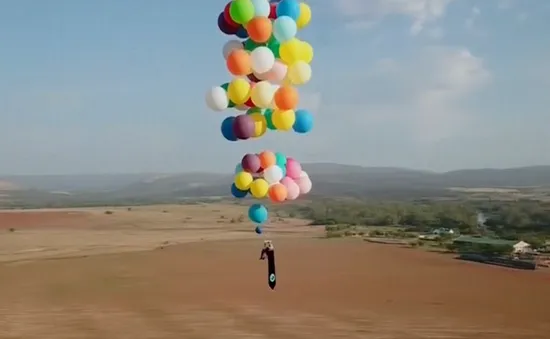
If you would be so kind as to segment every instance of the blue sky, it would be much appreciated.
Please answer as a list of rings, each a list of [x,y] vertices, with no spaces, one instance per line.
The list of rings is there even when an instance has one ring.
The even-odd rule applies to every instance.
[[[174,0],[32,0],[0,1],[0,174],[51,174],[133,172],[231,171],[244,153],[268,149],[285,152],[303,162],[322,161],[374,166],[397,166],[434,170],[550,164],[550,2],[545,0],[504,1],[494,0],[309,0],[314,15],[311,25],[299,33],[299,37],[311,43],[315,50],[312,81],[301,89],[301,106],[313,111],[317,125],[308,136],[272,132],[264,138],[248,142],[229,143],[219,133],[219,124],[230,111],[217,113],[207,110],[203,97],[208,88],[230,80],[220,49],[229,38],[218,31],[216,20],[226,1],[216,0],[197,2]]]

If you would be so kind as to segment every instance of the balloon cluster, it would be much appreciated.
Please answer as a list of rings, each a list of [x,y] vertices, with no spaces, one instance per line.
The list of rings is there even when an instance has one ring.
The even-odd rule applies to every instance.
[[[222,49],[228,72],[234,77],[230,82],[211,88],[206,95],[206,103],[213,111],[222,111],[230,107],[247,112],[236,116],[229,116],[221,123],[221,132],[224,138],[230,141],[244,140],[262,137],[267,130],[292,131],[302,134],[307,133],[313,128],[313,115],[307,110],[298,108],[299,94],[296,87],[306,84],[311,79],[312,73],[310,64],[313,58],[313,49],[310,44],[297,38],[297,32],[308,25],[311,19],[311,9],[307,4],[296,0],[271,1],[265,0],[233,0],[226,5],[224,11],[218,15],[218,25],[220,30],[227,35],[233,35],[244,40],[234,39],[227,42]]]
[[[228,72],[233,76],[232,80],[220,86],[213,87],[206,93],[206,102],[209,108],[215,111],[222,111],[229,108],[234,108],[242,113],[226,117],[221,123],[221,133],[226,140],[235,141],[262,137],[268,130],[285,131],[292,131],[302,134],[308,133],[313,128],[313,116],[308,110],[298,108],[300,97],[296,87],[309,83],[312,75],[311,62],[313,58],[313,49],[310,44],[297,38],[297,32],[307,26],[311,20],[311,9],[306,3],[295,0],[231,0],[218,17],[218,27],[224,34],[237,37],[224,44],[222,52]],[[247,154],[237,166],[234,181],[231,188],[232,195],[237,198],[244,198],[249,195],[257,199],[269,198],[270,201],[278,203],[295,199],[311,190],[312,184],[307,173],[303,171],[299,162],[280,153],[265,151],[258,154]],[[255,204],[249,208],[249,219],[257,224],[261,225],[268,220],[268,210],[263,204]],[[262,233],[260,225],[255,232]]]
[[[258,154],[246,154],[241,161],[236,167],[234,181],[231,187],[231,192],[234,197],[242,199],[249,195],[256,199],[260,199],[269,198],[270,202],[279,203],[295,200],[300,196],[309,193],[312,188],[312,183],[307,173],[303,171],[300,163],[294,159],[277,152],[264,151]],[[255,223],[260,225],[265,223],[268,219],[268,215],[267,208],[261,204],[254,204],[249,209],[248,215],[250,220]],[[256,232],[261,234],[261,227],[257,226]]]

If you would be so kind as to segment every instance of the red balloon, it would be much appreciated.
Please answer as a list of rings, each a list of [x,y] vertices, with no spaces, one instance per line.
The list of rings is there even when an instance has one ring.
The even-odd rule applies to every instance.
[[[250,108],[254,108],[256,107],[251,98],[249,98],[245,103],[244,105]]]
[[[225,21],[229,26],[237,28],[239,27],[239,24],[235,23],[233,19],[231,18],[230,13],[230,8],[231,2],[229,2],[225,7],[223,12]]]
[[[270,3],[270,13],[268,17],[271,19],[276,19],[277,17],[276,11],[277,5],[276,3]]]
[[[247,75],[248,78],[251,82],[256,83],[260,81],[262,81],[256,77],[253,73]]]

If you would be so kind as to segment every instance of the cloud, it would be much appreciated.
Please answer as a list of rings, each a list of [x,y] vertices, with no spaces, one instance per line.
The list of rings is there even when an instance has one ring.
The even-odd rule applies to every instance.
[[[325,100],[323,120],[336,116],[340,121],[344,119],[347,126],[352,124],[361,132],[360,126],[395,132],[399,131],[400,135],[411,142],[422,143],[429,143],[464,132],[474,117],[462,106],[468,98],[489,84],[491,80],[491,73],[485,67],[483,59],[475,56],[467,48],[457,47],[426,47],[408,59],[381,59],[375,65],[360,73],[343,75],[343,79],[335,79],[335,83],[345,83],[347,91],[331,90],[332,97]],[[333,130],[338,122],[331,121],[331,126],[325,126],[326,131]]]
[[[465,23],[465,27],[470,30],[474,29],[475,24],[477,19],[481,14],[481,13],[480,9],[476,6],[473,6],[470,12],[470,14],[468,18],[466,19]]]
[[[356,0],[335,0],[334,3],[337,10],[350,21],[349,26],[356,27],[350,22],[367,22],[369,23],[381,21],[388,16],[399,15],[408,17],[412,19],[412,23],[410,27],[410,34],[417,35],[424,29],[426,25],[436,22],[445,15],[446,9],[454,0]]]

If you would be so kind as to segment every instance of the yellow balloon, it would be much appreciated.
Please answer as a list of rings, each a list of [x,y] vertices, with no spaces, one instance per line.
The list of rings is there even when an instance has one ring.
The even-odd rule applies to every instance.
[[[300,59],[300,52],[302,48],[301,41],[296,38],[293,38],[289,40],[284,42],[280,45],[279,53],[281,59],[285,64],[289,65]]]
[[[305,27],[310,23],[312,15],[310,6],[305,3],[301,2],[303,3],[300,3],[300,14],[296,22],[298,29],[301,29]]]
[[[253,137],[257,138],[263,136],[265,133],[267,129],[267,122],[265,116],[260,112],[254,112],[256,113],[251,113],[250,116],[254,121],[255,127],[254,135]]]
[[[259,178],[253,181],[250,186],[250,192],[253,197],[259,199],[263,198],[267,196],[269,189],[269,185],[268,183],[265,179]]]
[[[249,99],[250,95],[250,83],[242,78],[236,78],[230,82],[228,88],[227,92],[228,94],[228,98],[237,106],[242,105]]]
[[[302,85],[310,81],[312,74],[312,70],[310,65],[304,61],[300,60],[290,65],[288,69],[286,81],[290,82],[291,85]]]
[[[251,88],[250,95],[252,101],[257,107],[264,108],[269,108],[273,100],[274,92],[275,92],[273,86],[270,82],[266,81],[261,81],[257,83]]]
[[[274,110],[272,114],[272,120],[274,127],[278,130],[287,131],[291,130],[295,122],[296,117],[294,110]]]
[[[244,171],[241,171],[236,174],[234,178],[234,182],[236,187],[240,190],[244,191],[248,190],[253,180],[253,176],[249,173]]]
[[[314,52],[313,48],[309,43],[302,41],[300,41],[300,48],[298,60],[300,60],[304,61],[309,64],[312,60],[314,56]]]

